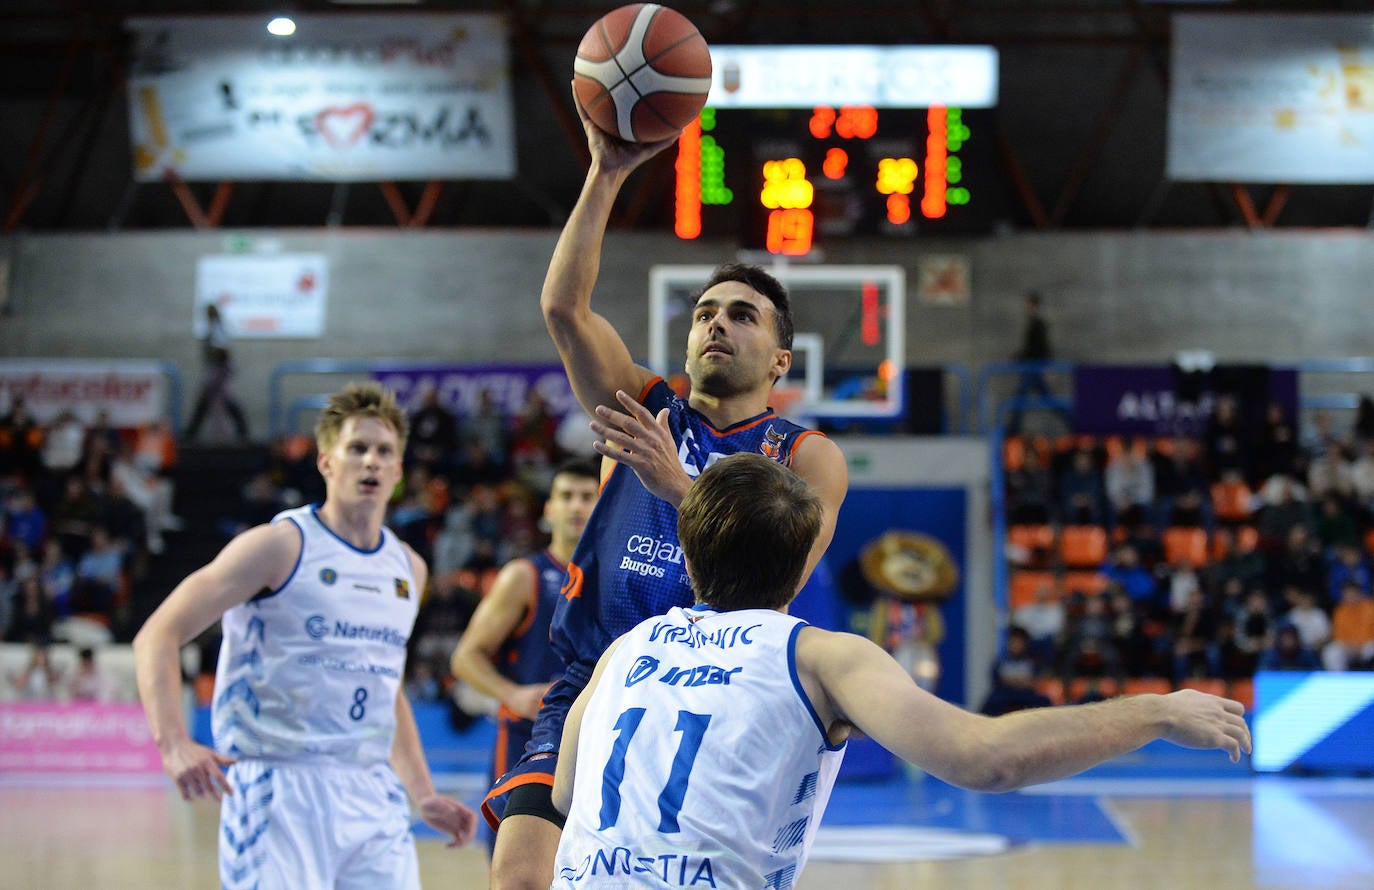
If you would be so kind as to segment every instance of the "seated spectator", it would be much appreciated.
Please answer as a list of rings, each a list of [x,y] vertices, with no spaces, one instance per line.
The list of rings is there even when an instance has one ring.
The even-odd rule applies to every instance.
[[[1291,625],[1282,625],[1277,630],[1273,645],[1262,653],[1259,659],[1257,670],[1264,671],[1313,671],[1322,669],[1316,655],[1302,645],[1297,629]]]
[[[1339,433],[1335,430],[1330,411],[1323,409],[1319,409],[1309,414],[1310,420],[1303,425],[1300,437],[1300,448],[1313,459],[1319,458],[1334,450],[1341,450],[1347,437]]]
[[[1307,474],[1307,489],[1310,498],[1317,500],[1332,497],[1343,499],[1354,497],[1355,491],[1353,465],[1347,462],[1341,448],[1333,448],[1311,461]]]
[[[152,535],[144,510],[129,497],[123,479],[113,476],[99,499],[98,523],[105,528],[126,555],[131,556],[144,550],[156,554],[162,552],[163,546],[160,533]]]
[[[1147,614],[1153,614],[1157,607],[1157,583],[1153,574],[1141,565],[1136,549],[1128,545],[1121,545],[1114,550],[1104,571],[1110,583],[1118,587],[1125,592],[1132,602],[1145,609]]]
[[[1061,519],[1065,524],[1088,525],[1103,525],[1106,517],[1106,495],[1105,488],[1092,451],[1087,448],[1080,448],[1073,452],[1069,467],[1061,476],[1058,483]]]
[[[451,472],[456,459],[459,443],[458,423],[455,414],[440,401],[438,390],[431,383],[424,387],[420,408],[410,416],[409,455],[412,461],[425,466],[434,473],[447,475]]]
[[[419,659],[434,659],[445,665],[473,614],[480,597],[478,593],[459,584],[455,576],[434,577],[430,594],[420,606],[412,633],[412,650]]]
[[[48,517],[36,502],[33,494],[29,489],[21,487],[9,497],[6,514],[6,522],[7,534],[11,540],[16,540],[24,543],[30,551],[37,552],[48,533]]]
[[[1065,690],[1078,676],[1113,676],[1119,679],[1123,676],[1122,661],[1113,636],[1113,618],[1106,597],[1101,595],[1090,595],[1084,599],[1082,614],[1069,620],[1061,663],[1061,674]]]
[[[1288,595],[1292,597],[1293,606],[1281,617],[1281,623],[1296,627],[1304,649],[1318,653],[1331,637],[1331,624],[1327,613],[1317,605],[1315,596],[1311,591],[1290,587]]]
[[[75,569],[72,562],[63,551],[59,542],[55,538],[45,541],[42,552],[43,556],[39,566],[39,575],[43,589],[51,602],[56,616],[65,617],[71,614],[71,596],[76,580]]]
[[[1252,589],[1246,595],[1243,609],[1234,616],[1236,645],[1257,664],[1260,654],[1272,646],[1275,633],[1275,624],[1268,598],[1262,589]]]
[[[1328,494],[1321,500],[1315,528],[1315,536],[1322,549],[1329,553],[1343,546],[1360,546],[1359,530],[1353,514],[1337,496]]]
[[[36,702],[43,701],[54,701],[57,697],[61,680],[60,673],[51,665],[48,648],[45,642],[33,642],[31,648],[29,664],[21,671],[13,674],[9,677],[10,684],[19,700]]]
[[[408,662],[407,678],[404,687],[405,693],[412,702],[432,703],[444,700],[444,690],[443,685],[436,673],[433,662],[428,659],[418,658]]]
[[[112,678],[96,664],[94,650],[90,648],[82,648],[78,654],[78,667],[67,685],[67,696],[71,701],[84,702],[111,702],[114,697],[114,683]]]
[[[1169,567],[1165,572],[1164,581],[1168,594],[1167,606],[1171,614],[1178,615],[1191,609],[1195,594],[1201,593],[1202,588],[1200,579],[1195,569],[1185,560],[1181,559]]]
[[[97,525],[92,531],[90,548],[81,556],[76,565],[76,581],[72,597],[72,607],[75,614],[110,615],[116,596],[123,586],[124,557],[123,552],[104,527]]]
[[[1023,628],[1014,625],[1008,628],[1005,650],[994,663],[992,671],[992,688],[981,709],[984,714],[995,716],[1024,709],[1050,706],[1050,699],[1036,691],[1035,686],[1042,666],[1030,647],[1030,636]]]
[[[1042,664],[1051,664],[1065,623],[1065,608],[1055,595],[1052,585],[1047,582],[1036,588],[1033,601],[1017,607],[1012,614],[1012,624],[1020,628],[1027,634],[1030,648]]]
[[[285,494],[274,481],[271,472],[263,471],[253,475],[241,490],[242,501],[231,516],[221,518],[217,524],[220,531],[225,537],[233,537],[253,527],[269,523],[274,516],[283,510],[296,505],[288,503]]]
[[[1174,667],[1173,678],[1176,684],[1190,677],[1218,676],[1220,667],[1217,648],[1215,644],[1218,634],[1218,622],[1215,614],[1209,606],[1204,593],[1199,589],[1194,589],[1181,610],[1176,612],[1172,627]]]
[[[173,514],[174,484],[146,454],[138,452],[132,444],[125,444],[111,464],[111,482],[142,512],[146,545],[150,553],[159,554],[164,550],[163,532],[178,531],[182,526],[180,519]]]
[[[474,444],[479,445],[487,457],[494,462],[503,462],[508,451],[507,444],[507,419],[498,406],[493,395],[489,389],[483,389],[479,396],[475,410],[464,418],[463,423],[464,446],[470,456],[472,452],[470,446]],[[504,466],[498,466],[499,470],[504,471]]]
[[[1371,584],[1374,580],[1371,575],[1371,570],[1362,549],[1353,544],[1346,544],[1337,548],[1328,563],[1327,572],[1327,602],[1338,603],[1342,600],[1342,591],[1346,584],[1353,583],[1366,593],[1371,592]]]
[[[1026,443],[1024,457],[1020,466],[1007,472],[1005,481],[1008,522],[1012,524],[1049,524],[1057,514],[1049,458],[1038,441],[1033,440]]]
[[[1154,672],[1153,655],[1155,646],[1147,627],[1147,618],[1142,608],[1138,608],[1123,590],[1113,587],[1105,595],[1109,597],[1110,611],[1112,615],[1112,640],[1122,659],[1124,673],[1129,676],[1141,676]]]
[[[1294,526],[1287,535],[1284,548],[1268,561],[1268,581],[1270,589],[1277,590],[1294,587],[1317,591],[1325,591],[1325,579],[1326,567],[1317,542],[1310,537],[1306,528],[1302,526]]]
[[[559,421],[549,412],[547,402],[538,392],[531,390],[525,402],[515,416],[510,437],[510,459],[519,477],[528,484],[544,487],[551,483],[551,469],[560,457],[556,440]]]
[[[1255,479],[1264,480],[1276,475],[1295,476],[1299,468],[1299,452],[1296,432],[1282,405],[1277,402],[1270,402],[1266,407],[1265,417],[1254,451],[1253,471]]]
[[[1158,503],[1155,522],[1161,528],[1171,526],[1198,526],[1210,528],[1215,522],[1209,481],[1200,459],[1198,445],[1194,440],[1179,438],[1174,441],[1171,456],[1160,461],[1156,472]]]
[[[1213,589],[1222,588],[1229,580],[1236,579],[1248,588],[1263,581],[1266,577],[1267,565],[1263,555],[1258,552],[1254,543],[1244,539],[1230,530],[1218,529],[1215,534],[1227,540],[1230,545],[1223,557],[1211,563],[1206,570]]]
[[[1356,452],[1357,456],[1349,468],[1350,482],[1354,499],[1367,512],[1374,508],[1374,439],[1365,439],[1360,442]]]
[[[76,472],[81,462],[85,445],[86,431],[79,419],[69,410],[64,410],[55,419],[46,432],[40,456],[43,467],[52,477],[62,477]]]
[[[1284,540],[1293,528],[1300,526],[1310,533],[1315,525],[1311,507],[1306,500],[1306,492],[1289,476],[1272,476],[1264,485],[1259,496],[1262,505],[1259,510],[1256,524],[1262,540],[1275,544]]]
[[[38,575],[31,575],[19,582],[17,591],[14,595],[10,621],[4,637],[6,642],[47,642],[51,639],[54,616],[52,606],[43,590]]]
[[[1220,480],[1225,473],[1234,472],[1246,479],[1250,478],[1251,457],[1245,434],[1241,426],[1238,405],[1233,396],[1223,395],[1217,399],[1213,413],[1208,422],[1203,438],[1208,476],[1211,481]]]
[[[1134,527],[1146,521],[1154,504],[1156,490],[1154,468],[1149,458],[1148,447],[1143,439],[1136,439],[1128,447],[1124,447],[1109,460],[1104,472],[1104,486],[1116,523]]]
[[[33,419],[22,397],[14,397],[9,413],[0,419],[0,476],[15,475],[31,479],[36,476],[41,466],[40,454],[43,441],[43,430]]]
[[[61,540],[64,551],[75,556],[84,553],[90,545],[92,528],[99,518],[99,505],[87,487],[83,479],[74,475],[66,478],[61,499],[53,509],[51,531]]]
[[[1325,670],[1338,671],[1367,668],[1374,664],[1374,601],[1366,590],[1352,580],[1343,585],[1340,601],[1333,611],[1331,626],[1331,639],[1321,650],[1322,662]]]

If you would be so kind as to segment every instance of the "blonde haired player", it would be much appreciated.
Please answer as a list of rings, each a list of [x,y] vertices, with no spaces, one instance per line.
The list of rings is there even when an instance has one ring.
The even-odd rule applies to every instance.
[[[737,454],[723,458],[701,473],[681,503],[678,532],[698,604],[648,619],[612,643],[567,717],[553,793],[553,804],[568,815],[555,862],[554,887],[793,887],[806,861],[850,732],[857,728],[903,758],[946,781],[975,790],[1004,791],[1065,777],[1162,737],[1185,747],[1221,748],[1235,761],[1252,746],[1240,703],[1193,691],[1130,697],[1091,705],[1032,710],[991,718],[964,711],[922,690],[893,658],[866,637],[820,630],[786,614],[823,518],[822,502],[802,479],[758,454]]]
[[[477,815],[462,804],[435,792],[408,700],[401,690],[406,648],[428,572],[422,559],[382,524],[389,498],[400,478],[407,423],[392,394],[376,383],[350,385],[330,398],[316,425],[317,465],[326,483],[325,503],[290,510],[232,539],[212,562],[186,577],[149,618],[133,641],[139,692],[166,770],[186,801],[208,796],[221,801],[220,876],[224,888],[419,888],[419,876],[406,796],[416,803],[425,821],[460,845],[473,837]],[[179,649],[222,615],[223,635],[212,711],[216,750],[192,741],[182,719]]]

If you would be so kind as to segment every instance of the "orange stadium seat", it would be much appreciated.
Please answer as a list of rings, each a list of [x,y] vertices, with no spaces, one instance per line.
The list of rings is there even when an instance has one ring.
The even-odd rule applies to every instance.
[[[1047,571],[1017,571],[1012,574],[1009,587],[1010,608],[1014,609],[1034,602],[1040,587],[1048,586],[1052,595],[1052,599],[1057,597],[1057,593],[1054,574]]]
[[[1116,679],[1109,677],[1078,677],[1071,681],[1066,700],[1070,702],[1081,700],[1086,694],[1090,683],[1095,684],[1099,693],[1106,698],[1112,698],[1120,694],[1119,684]]]
[[[1228,480],[1214,484],[1211,489],[1211,494],[1214,510],[1218,519],[1225,522],[1244,522],[1249,520],[1252,514],[1251,503],[1253,493],[1247,484],[1240,480]]]
[[[1226,682],[1219,678],[1188,678],[1181,681],[1179,685],[1181,689],[1192,689],[1218,696],[1227,696]]]
[[[1099,595],[1105,592],[1109,584],[1109,579],[1104,573],[1091,571],[1072,571],[1064,573],[1063,588],[1067,594],[1081,593],[1087,595]]]
[[[1209,562],[1207,533],[1202,528],[1181,526],[1173,526],[1165,529],[1163,536],[1164,557],[1171,564],[1183,561],[1195,568],[1203,567]]]
[[[1128,695],[1151,694],[1167,694],[1173,691],[1173,685],[1169,679],[1158,677],[1134,677],[1125,679],[1121,689],[1121,694]]]
[[[1240,702],[1244,705],[1247,713],[1254,713],[1254,686],[1252,678],[1241,678],[1231,681],[1228,690],[1228,697]]]
[[[1096,567],[1105,562],[1107,554],[1107,533],[1101,526],[1083,525],[1085,526],[1066,526],[1062,531],[1060,538],[1060,557],[1066,567]]]
[[[1018,472],[1024,467],[1026,455],[1026,443],[1021,437],[1011,436],[1004,439],[1002,451],[1003,467],[1006,472]]]
[[[1045,677],[1036,682],[1036,691],[1050,699],[1052,705],[1060,705],[1064,703],[1064,693],[1062,681],[1060,679],[1051,677]]]
[[[1023,524],[1010,526],[1007,533],[1009,550],[1015,552],[1017,558],[1013,560],[1019,565],[1023,565],[1040,567],[1044,565],[1053,551],[1055,540],[1055,532],[1053,527],[1047,524]]]

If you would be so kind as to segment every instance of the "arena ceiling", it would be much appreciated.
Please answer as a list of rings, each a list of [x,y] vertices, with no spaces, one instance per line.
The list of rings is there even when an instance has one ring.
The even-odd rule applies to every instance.
[[[442,226],[543,226],[559,224],[576,195],[584,160],[564,87],[574,47],[588,24],[614,4],[584,0],[510,0],[506,2],[299,0],[0,0],[0,107],[10,125],[0,128],[0,232],[180,227],[210,222],[230,226],[306,226],[341,220],[344,225],[396,225],[426,197],[426,183],[397,183],[389,191],[355,184],[347,190],[340,214],[340,189],[328,185],[279,183],[194,184],[178,194],[163,185],[132,185],[122,84],[129,41],[121,23],[129,17],[266,13],[411,12],[502,12],[512,21],[520,174],[514,183],[453,182],[434,187],[428,224]],[[1374,0],[940,0],[694,0],[669,4],[688,15],[711,42],[743,44],[830,43],[991,43],[1003,54],[1003,95],[996,132],[999,173],[1007,226],[1042,229],[1264,225],[1364,227],[1374,225],[1374,187],[1299,187],[1169,183],[1162,178],[1164,114],[1169,73],[1170,16],[1176,12],[1374,12]],[[650,170],[628,194],[616,223],[629,227],[662,228],[668,188]]]

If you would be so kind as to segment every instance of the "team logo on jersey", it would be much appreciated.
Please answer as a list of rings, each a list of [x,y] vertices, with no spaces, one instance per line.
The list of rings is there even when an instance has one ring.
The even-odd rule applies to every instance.
[[[395,595],[399,598],[408,600],[410,597],[410,590],[408,581],[404,579],[394,578],[395,588]]]
[[[770,423],[765,432],[764,439],[759,446],[759,452],[771,459],[776,460],[779,458],[781,446],[785,439],[785,434],[775,432]]]
[[[624,686],[631,687],[653,676],[657,672],[660,662],[651,656],[640,656],[632,666],[626,677]]]
[[[338,576],[336,570],[327,567],[321,569],[319,573],[319,579],[325,586],[331,586],[336,583]]]

